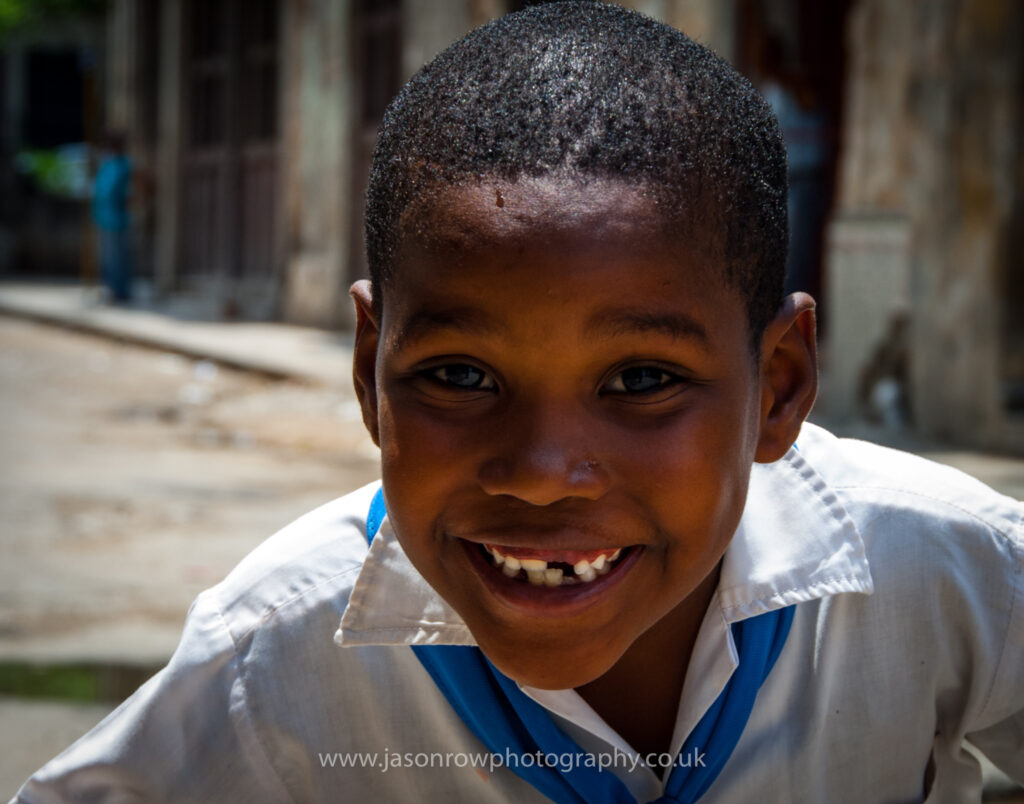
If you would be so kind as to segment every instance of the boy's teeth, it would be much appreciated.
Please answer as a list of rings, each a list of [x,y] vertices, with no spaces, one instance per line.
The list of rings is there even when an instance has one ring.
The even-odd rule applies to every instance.
[[[612,554],[600,554],[593,561],[581,560],[573,564],[573,572],[568,574],[560,567],[550,567],[547,561],[535,558],[519,558],[515,556],[502,554],[497,547],[486,546],[487,551],[506,576],[514,578],[519,576],[520,569],[524,571],[530,584],[538,586],[542,585],[550,587],[563,586],[592,582],[599,575],[603,575],[610,571],[612,565],[621,555],[621,549],[616,549]]]

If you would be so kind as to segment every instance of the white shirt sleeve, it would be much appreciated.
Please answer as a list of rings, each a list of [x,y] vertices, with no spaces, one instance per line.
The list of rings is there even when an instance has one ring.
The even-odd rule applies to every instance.
[[[89,733],[38,771],[19,791],[13,802],[104,802],[291,801],[291,797],[274,771],[252,726],[244,678],[239,674],[240,661],[214,596],[207,591],[197,599],[191,608],[182,639],[168,666],[151,679]]]
[[[1003,649],[988,697],[981,714],[981,727],[965,736],[976,746],[1001,770],[1020,784],[1024,785],[1024,534],[1018,531],[1016,540],[1011,542],[1015,567],[1012,597],[1006,601],[1010,616]]]

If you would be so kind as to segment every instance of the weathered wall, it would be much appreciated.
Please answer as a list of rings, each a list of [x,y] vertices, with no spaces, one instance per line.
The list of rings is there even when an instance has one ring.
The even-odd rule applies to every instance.
[[[1021,174],[1022,62],[1020,43],[1024,40],[1024,4],[1011,0],[919,0],[903,3],[861,0],[852,9],[848,27],[849,72],[839,196],[839,217],[884,213],[906,216],[909,241],[906,266],[893,261],[891,270],[908,272],[911,321],[909,390],[916,425],[925,432],[979,445],[1004,446],[1008,425],[1002,406],[999,369],[1007,308],[1001,295],[1013,256],[1010,243],[1021,239],[1012,222],[1013,209],[1024,197],[1024,178]],[[860,309],[841,298],[832,300],[836,316],[875,322],[893,309],[883,297]],[[844,343],[830,343],[831,370],[844,372]],[[845,271],[843,259],[832,252],[829,271]]]
[[[914,139],[911,162],[914,179],[909,186],[908,207],[913,226],[912,276],[917,310],[912,331],[912,382],[916,391],[915,414],[922,428],[995,447],[1002,445],[1004,425],[1000,384],[1002,276],[1008,267],[1012,209],[1024,196],[1024,178],[1017,169],[1021,145],[1022,66],[1021,45],[1024,40],[1024,5],[1014,0],[927,3],[919,10],[918,31],[911,52],[910,126]]]
[[[906,372],[894,377],[878,356],[906,350],[908,343],[891,343],[894,332],[906,333],[900,326],[911,310],[911,286],[909,266],[909,229],[905,215],[878,211],[847,212],[833,217],[829,230],[826,248],[828,254],[825,296],[828,301],[828,341],[824,352],[825,370],[818,408],[832,420],[845,421],[868,415],[884,416],[870,404],[872,387],[877,380],[896,380],[903,398],[890,400],[890,415],[903,416],[908,392]]]
[[[285,282],[282,314],[285,320],[326,327],[348,326],[352,323],[347,294],[347,246],[350,235],[351,140],[353,80],[350,49],[350,0],[308,0],[284,3],[282,56],[282,131],[281,188],[284,212]]]
[[[838,207],[847,212],[871,210],[903,214],[907,204],[906,190],[910,169],[910,133],[908,125],[910,78],[909,44],[916,36],[914,2],[884,3],[873,0],[862,0],[850,10],[847,20],[846,41],[848,64],[842,145],[843,153],[839,172]]]

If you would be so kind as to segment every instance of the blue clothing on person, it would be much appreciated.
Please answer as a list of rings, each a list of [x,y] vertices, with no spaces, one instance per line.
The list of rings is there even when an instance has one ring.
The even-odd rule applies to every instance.
[[[127,301],[131,295],[131,265],[128,199],[131,187],[132,166],[128,157],[118,154],[106,157],[101,163],[94,183],[93,218],[100,232],[99,245],[99,257],[101,278],[115,301]]]
[[[123,155],[111,155],[101,161],[95,181],[93,200],[93,217],[98,228],[104,231],[118,231],[127,229],[129,224],[128,201],[131,185],[132,167],[130,159]]]

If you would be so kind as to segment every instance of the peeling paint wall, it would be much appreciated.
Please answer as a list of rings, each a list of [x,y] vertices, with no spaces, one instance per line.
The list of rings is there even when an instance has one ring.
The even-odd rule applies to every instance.
[[[910,354],[909,388],[915,425],[924,432],[979,446],[1024,449],[1024,432],[1007,416],[1004,398],[1004,355],[1014,322],[1008,320],[1007,274],[1020,271],[1021,221],[1013,217],[1024,199],[1024,177],[1020,168],[1024,65],[1020,44],[1024,39],[1024,5],[1014,0],[935,0],[900,3],[862,0],[852,10],[848,27],[849,70],[839,197],[840,218],[869,214],[905,215],[909,240],[906,265],[892,268],[909,272]],[[856,309],[835,298],[836,311],[855,319],[870,321],[888,314],[885,298]],[[843,344],[831,344],[832,370],[859,370],[842,366]],[[840,254],[831,254],[830,272],[846,270]]]

